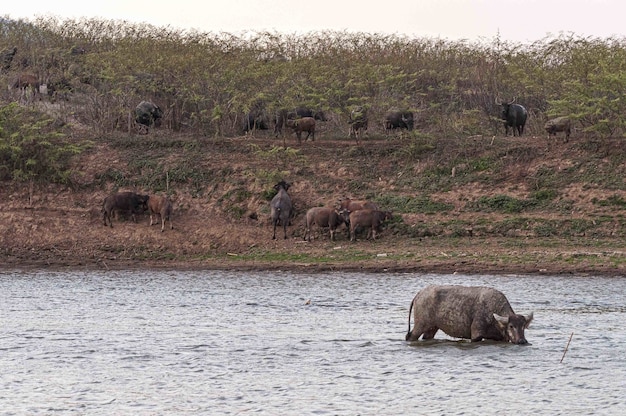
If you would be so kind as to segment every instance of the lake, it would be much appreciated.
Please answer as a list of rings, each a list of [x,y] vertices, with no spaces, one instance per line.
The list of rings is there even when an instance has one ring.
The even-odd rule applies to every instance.
[[[393,274],[190,271],[114,271],[36,272],[0,271],[0,369],[1,415],[46,414],[106,415],[223,414],[313,415],[486,414],[614,415],[626,413],[626,278],[614,277],[564,276],[492,276]],[[525,332],[529,345],[458,341],[438,331],[434,341],[406,342],[408,307],[417,291],[429,284],[486,285],[503,291],[517,313],[534,312],[534,320]],[[568,351],[563,354],[573,332]]]

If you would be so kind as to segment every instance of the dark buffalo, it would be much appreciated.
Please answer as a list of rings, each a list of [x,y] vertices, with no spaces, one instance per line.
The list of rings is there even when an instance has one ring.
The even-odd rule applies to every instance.
[[[316,120],[321,121],[327,121],[327,118],[324,112],[320,110],[316,111],[309,108],[303,107],[296,107],[294,111],[290,111],[286,109],[282,109],[277,112],[275,116],[274,125],[274,132],[277,137],[282,134],[282,130],[286,125],[289,120],[293,120],[306,117],[310,117]]]
[[[376,234],[380,232],[380,228],[383,222],[392,218],[392,213],[389,211],[384,211],[369,209],[355,210],[349,214],[350,230],[350,241],[356,241],[356,230],[359,228],[364,228],[368,229],[367,239],[371,236],[372,240],[376,240]]]
[[[266,109],[267,105],[264,99],[257,99],[252,103],[248,112],[244,115],[243,133],[246,134],[249,132],[253,133],[257,130],[268,130],[269,128],[270,120]]]
[[[501,105],[502,109],[501,115],[501,119],[504,120],[505,128],[505,135],[508,135],[509,127],[512,127],[513,136],[517,135],[520,136],[523,134],[525,124],[528,116],[528,111],[521,105],[515,104],[515,99],[508,103],[501,103],[496,100],[496,104]]]
[[[143,129],[145,129],[146,134],[150,127],[159,127],[161,124],[161,120],[163,116],[163,112],[157,105],[150,101],[141,101],[135,109],[135,122]]]
[[[354,136],[358,145],[362,130],[364,132],[366,132],[368,128],[368,122],[367,109],[361,106],[356,108],[351,111],[349,120],[350,128],[349,133],[349,137]]]
[[[172,218],[172,204],[169,198],[165,196],[154,195],[150,195],[147,202],[147,206],[149,211],[150,217],[150,226],[154,225],[153,224],[153,215],[155,216],[155,224],[158,224],[156,217],[159,216],[161,220],[161,232],[164,232],[165,222],[167,220],[169,221],[170,229],[173,229]]]
[[[409,329],[406,337],[406,341],[417,341],[422,335],[422,339],[433,339],[439,328],[451,337],[469,339],[474,342],[486,339],[509,342],[516,344],[527,344],[524,332],[534,317],[532,313],[527,316],[516,314],[513,310],[504,294],[492,288],[484,287],[444,286],[429,286],[417,293],[412,301],[409,310]],[[415,309],[414,318],[415,324],[412,332],[410,327],[411,311]]]
[[[287,239],[287,226],[290,220],[292,211],[292,203],[287,191],[290,186],[291,185],[283,180],[275,185],[274,184],[274,189],[278,191],[271,201],[270,205],[271,213],[271,219],[273,226],[273,235],[272,239],[276,239],[276,228],[279,222],[282,223],[284,232],[284,239]]]
[[[305,142],[310,136],[312,141],[316,140],[315,139],[315,135],[316,121],[313,117],[303,117],[303,118],[292,120],[287,120],[287,126],[291,128],[296,135],[298,143],[299,145],[301,142],[301,136],[302,132],[307,132],[307,136],[305,138]]]
[[[406,129],[410,131],[414,129],[414,119],[413,112],[407,110],[391,109],[386,113],[384,122],[384,126],[387,131],[398,129]]]
[[[571,132],[571,121],[569,117],[559,117],[554,119],[549,120],[546,122],[544,127],[548,134],[556,136],[557,132],[564,132],[565,136],[563,141],[568,143]]]
[[[46,94],[50,97],[52,101],[55,101],[58,97],[66,101],[69,99],[69,95],[73,90],[70,80],[69,81],[66,77],[62,77],[57,79],[51,80],[47,83],[47,89]]]
[[[0,65],[2,65],[2,69],[6,70],[10,69],[13,59],[17,52],[17,47],[14,47],[0,52]]]
[[[334,236],[337,228],[343,224],[348,225],[344,215],[336,209],[331,207],[315,207],[309,209],[306,214],[306,226],[303,240],[307,240],[308,235],[308,241],[311,241],[311,228],[314,224],[321,228],[329,227],[330,240],[334,242]]]
[[[107,226],[107,220],[111,228],[113,227],[112,222],[112,215],[113,211],[130,213],[133,221],[136,222],[135,214],[144,212],[147,208],[147,203],[149,199],[149,195],[141,195],[130,191],[126,191],[109,195],[104,200],[102,209],[104,226]]]
[[[256,130],[269,130],[269,120],[265,111],[255,111],[257,110],[248,112],[245,116],[244,121],[243,133],[252,132]]]

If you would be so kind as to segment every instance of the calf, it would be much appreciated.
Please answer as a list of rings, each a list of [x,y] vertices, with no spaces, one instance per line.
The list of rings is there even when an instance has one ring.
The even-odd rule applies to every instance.
[[[306,227],[303,240],[307,240],[307,234],[308,236],[308,241],[311,241],[311,226],[315,224],[320,228],[325,227],[329,227],[330,240],[334,242],[334,236],[338,227],[345,223],[347,227],[348,225],[345,218],[337,209],[330,207],[315,207],[309,209],[306,214]]]
[[[322,110],[315,111],[309,108],[303,107],[296,107],[294,112],[287,109],[281,109],[276,112],[274,120],[275,123],[274,127],[274,131],[276,136],[282,135],[282,129],[286,124],[287,121],[305,117],[312,117],[316,120],[321,121],[327,121],[327,118],[325,114]]]
[[[301,136],[302,132],[307,132],[307,136],[305,138],[305,142],[310,137],[313,142],[315,139],[315,130],[316,122],[313,117],[304,117],[299,119],[293,120],[287,120],[286,125],[292,129],[296,134],[299,145],[301,142]]]
[[[389,211],[383,211],[368,209],[362,209],[350,213],[349,222],[350,220],[350,241],[356,241],[356,229],[359,227],[367,228],[371,231],[368,231],[367,238],[369,238],[371,232],[372,241],[376,239],[376,234],[380,231],[380,227],[384,221],[392,218],[392,213]]]
[[[172,204],[169,198],[157,195],[152,195],[148,197],[147,205],[149,210],[150,218],[150,226],[154,225],[153,224],[153,215],[155,216],[155,220],[154,224],[157,224],[156,217],[160,215],[161,221],[161,232],[165,231],[164,230],[165,220],[169,220],[170,229],[173,229],[172,218],[171,220],[172,212]]]
[[[569,137],[571,133],[571,120],[567,117],[559,117],[554,119],[549,120],[546,122],[544,127],[548,134],[556,136],[557,132],[564,132],[565,135],[564,142],[569,142]]]
[[[136,222],[135,214],[139,212],[139,210],[144,211],[147,209],[148,195],[140,195],[134,192],[128,191],[124,192],[120,192],[107,196],[104,200],[102,209],[104,226],[107,226],[107,220],[111,228],[113,228],[111,216],[113,211],[117,211],[130,212],[133,221]]]

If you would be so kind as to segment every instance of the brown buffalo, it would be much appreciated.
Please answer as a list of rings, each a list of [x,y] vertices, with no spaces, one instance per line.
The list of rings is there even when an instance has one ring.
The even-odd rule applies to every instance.
[[[104,200],[102,209],[104,226],[107,226],[107,220],[111,228],[113,227],[112,222],[112,214],[114,211],[130,213],[133,221],[136,222],[135,213],[141,213],[147,209],[148,195],[142,195],[129,191],[125,192],[120,192],[107,196]]]
[[[161,232],[165,231],[164,230],[165,224],[166,219],[169,220],[170,229],[173,229],[172,218],[172,204],[169,198],[165,196],[154,195],[150,195],[147,204],[150,216],[150,226],[154,225],[153,224],[153,215],[155,216],[155,220],[154,224],[159,224],[156,220],[157,216],[160,216],[161,222]]]
[[[337,210],[331,207],[315,207],[309,209],[306,214],[306,227],[303,240],[307,240],[308,235],[308,241],[311,241],[311,229],[312,225],[316,225],[321,228],[329,227],[330,241],[334,241],[334,236],[337,228],[343,224],[348,225],[344,216]]]
[[[367,209],[378,210],[378,205],[370,201],[364,200],[353,200],[349,198],[345,198],[344,200],[340,201],[340,205],[339,208],[351,212],[363,209]]]
[[[41,84],[38,77],[31,73],[21,73],[16,76],[11,85],[12,88],[18,90],[20,95],[20,100],[27,102],[36,97],[41,99],[40,88],[41,88]]]
[[[307,136],[305,138],[305,142],[310,136],[312,141],[316,140],[315,139],[315,134],[316,120],[312,117],[303,117],[303,118],[292,120],[287,120],[286,123],[287,127],[290,127],[296,135],[298,143],[301,144],[301,138],[302,132],[307,132]]]
[[[384,221],[392,218],[392,213],[389,211],[384,211],[368,209],[364,209],[351,212],[349,216],[350,228],[350,241],[356,241],[356,230],[360,227],[369,229],[367,236],[368,239],[371,235],[372,240],[376,240],[376,234],[380,232],[380,228]]]
[[[445,286],[429,286],[417,293],[412,301],[409,310],[409,329],[406,337],[406,341],[417,341],[421,335],[424,340],[433,339],[439,328],[451,337],[470,339],[473,343],[485,339],[508,342],[516,344],[527,344],[524,333],[534,317],[532,313],[526,316],[516,314],[513,310],[504,294],[496,289],[485,287]],[[411,311],[415,308],[413,331],[410,327]]]
[[[326,114],[321,110],[315,111],[309,108],[300,106],[295,108],[295,111],[290,111],[287,109],[281,109],[276,112],[274,120],[274,130],[276,137],[282,134],[282,129],[286,124],[287,120],[293,120],[305,117],[311,117],[319,121],[328,121]]]

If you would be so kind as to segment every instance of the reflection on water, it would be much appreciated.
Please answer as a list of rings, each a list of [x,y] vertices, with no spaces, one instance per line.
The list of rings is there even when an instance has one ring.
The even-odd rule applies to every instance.
[[[1,323],[0,350],[2,414],[228,414],[251,413],[280,414],[565,414],[619,414],[626,411],[626,357],[624,324],[626,278],[485,276],[339,273],[310,275],[285,273],[166,272],[0,273]],[[517,313],[534,312],[535,318],[525,335],[531,345],[521,346],[492,342],[472,343],[453,339],[440,332],[433,341],[405,343],[409,303],[418,290],[432,283],[447,284],[488,285],[504,291]],[[564,349],[572,332],[572,341],[561,365]]]

